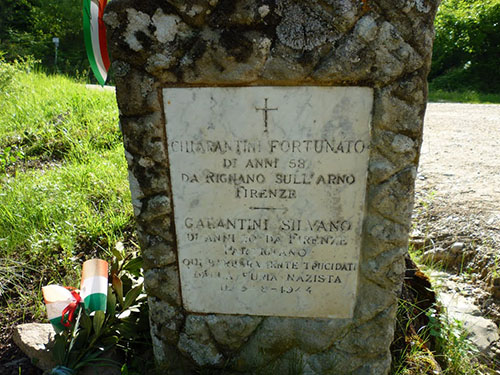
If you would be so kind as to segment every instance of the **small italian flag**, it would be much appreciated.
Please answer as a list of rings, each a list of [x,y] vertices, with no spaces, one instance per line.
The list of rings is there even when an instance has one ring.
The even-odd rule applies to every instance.
[[[92,259],[83,263],[82,272],[82,277],[80,289],[80,295],[88,312],[96,311],[100,310],[106,312],[106,307],[108,284],[108,264],[106,261],[99,259]]]
[[[105,26],[102,17],[107,0],[83,0],[83,22],[84,38],[87,54],[91,68],[98,82],[102,85],[104,85],[106,80],[110,64],[107,47]]]
[[[49,321],[52,325],[57,333],[62,332],[65,328],[62,322],[62,313],[64,309],[68,306],[72,304],[78,303],[77,299],[73,295],[70,290],[58,285],[51,285],[42,287],[42,291]]]
[[[43,286],[42,291],[47,311],[48,318],[57,333],[61,332],[75,321],[77,312],[82,302],[87,312],[91,312],[100,310],[105,312],[107,303],[108,276],[108,262],[98,259],[92,259],[83,263],[80,291],[56,285]]]

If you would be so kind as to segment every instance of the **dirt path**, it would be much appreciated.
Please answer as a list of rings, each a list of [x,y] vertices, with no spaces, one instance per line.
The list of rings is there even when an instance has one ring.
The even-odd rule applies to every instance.
[[[476,278],[490,282],[488,273],[493,274],[500,273],[500,105],[455,104],[451,103],[430,103],[425,117],[424,134],[419,170],[416,183],[416,193],[413,237],[429,242],[426,246],[448,250],[458,241],[464,245],[455,255],[461,255],[460,268],[468,267],[468,273],[477,273]],[[448,259],[450,264],[460,259]],[[462,253],[467,253],[465,259]]]
[[[476,305],[482,316],[491,318],[496,325],[500,325],[500,299],[492,297],[500,276],[500,105],[455,104],[451,103],[430,103],[427,108],[424,127],[424,139],[421,150],[420,166],[416,183],[416,196],[411,244],[423,251],[422,261],[433,264],[435,268],[446,270],[446,283],[441,283],[442,295],[469,301]],[[486,341],[483,349],[494,363],[493,367],[500,371],[500,345],[492,343],[491,349]],[[494,339],[498,336],[492,323],[479,328],[479,339],[488,331]],[[473,305],[457,304],[458,314],[460,309]]]
[[[437,196],[446,198],[450,204],[460,206],[465,209],[482,210],[484,214],[498,220],[500,212],[500,105],[455,104],[451,103],[430,103],[427,108],[424,130],[424,141],[422,146],[417,190],[434,188]]]

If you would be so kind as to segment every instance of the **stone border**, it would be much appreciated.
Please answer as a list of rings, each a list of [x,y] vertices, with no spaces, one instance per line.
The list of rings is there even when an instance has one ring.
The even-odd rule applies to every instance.
[[[145,262],[145,279],[149,300],[152,335],[157,362],[177,373],[189,373],[197,368],[214,368],[217,373],[282,373],[292,365],[301,366],[306,374],[385,374],[390,366],[390,346],[393,336],[397,299],[401,286],[413,200],[413,188],[422,137],[422,128],[426,102],[426,78],[430,65],[433,34],[433,22],[438,3],[431,0],[368,0],[359,3],[349,0],[268,0],[152,1],[114,0],[107,5],[105,16],[127,161],[138,235]],[[234,86],[267,85],[345,85],[374,87],[375,91],[372,125],[372,138],[367,193],[367,211],[364,224],[357,301],[353,319],[313,319],[200,314],[189,314],[182,308],[176,259],[176,243],[172,208],[164,114],[162,106],[162,88],[178,86]]]

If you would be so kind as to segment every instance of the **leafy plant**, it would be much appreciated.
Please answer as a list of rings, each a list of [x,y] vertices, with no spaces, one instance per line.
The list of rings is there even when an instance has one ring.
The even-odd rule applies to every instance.
[[[455,375],[472,375],[481,374],[482,365],[478,361],[480,354],[478,349],[468,338],[468,333],[465,329],[462,322],[455,319],[450,319],[448,315],[444,313],[437,314],[435,310],[431,309],[426,313],[429,319],[428,333],[435,338],[436,345],[435,352],[435,356],[443,368],[444,374]]]
[[[79,307],[77,319],[71,328],[57,335],[52,351],[54,359],[58,366],[52,370],[52,374],[59,375],[65,375],[74,374],[87,365],[127,367],[120,362],[126,359],[129,351],[137,344],[136,339],[149,332],[147,317],[146,299],[143,293],[142,274],[142,259],[134,254],[125,255],[125,250],[118,245],[113,251],[114,258],[112,262],[109,278],[110,284],[108,290],[106,313],[100,310],[90,315],[83,307]]]
[[[470,103],[481,103],[485,104],[494,103],[500,103],[500,94],[496,93],[485,93],[472,90],[468,89],[459,91],[447,91],[440,89],[434,89],[435,84],[431,84],[429,88],[429,93],[428,100],[431,102],[447,102]]]
[[[35,68],[36,64],[41,61],[35,59],[30,55],[23,57],[18,57],[9,62],[5,61],[5,52],[0,51],[0,93],[4,94],[8,93],[8,88],[18,83],[17,74],[20,72],[29,72]]]

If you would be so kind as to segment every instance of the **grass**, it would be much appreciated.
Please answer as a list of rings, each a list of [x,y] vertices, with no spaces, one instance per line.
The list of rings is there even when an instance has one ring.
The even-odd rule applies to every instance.
[[[429,88],[428,102],[444,102],[467,103],[494,104],[500,104],[500,94],[484,93],[479,92],[471,90],[465,91],[447,91],[440,89],[434,89],[431,84]]]
[[[32,320],[43,321],[46,316],[40,291],[42,286],[53,283],[79,287],[80,264],[86,259],[97,256],[107,257],[117,242],[129,244],[133,241],[133,217],[127,178],[127,171],[118,123],[118,112],[113,92],[87,90],[83,84],[62,76],[49,76],[39,72],[28,72],[32,66],[22,62],[12,65],[0,62],[0,305],[0,362],[2,357],[2,343],[9,339],[12,327],[16,324]]]
[[[400,299],[398,306],[395,340],[392,345],[392,350],[393,358],[391,371],[391,375],[405,375],[430,374],[437,370],[436,361],[432,353],[429,349],[432,343],[429,334],[429,330],[426,326],[423,331],[417,333],[418,321],[425,317],[426,311],[416,304],[411,301]]]
[[[401,299],[398,306],[396,333],[392,348],[393,360],[390,375],[430,375],[434,374],[451,375],[491,375],[496,374],[495,370],[481,363],[481,353],[468,338],[468,333],[461,322],[450,318],[444,308],[440,307],[424,309],[417,303]]]
[[[120,134],[118,130],[118,116],[113,93],[104,92],[89,92],[84,86],[62,76],[47,76],[43,74],[30,74],[18,72],[10,88],[0,95],[0,119],[2,126],[0,137],[0,149],[22,150],[27,159],[46,161],[62,160],[85,161],[86,157],[95,158],[95,154],[116,147],[120,142]]]

